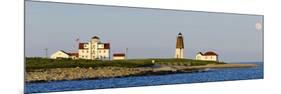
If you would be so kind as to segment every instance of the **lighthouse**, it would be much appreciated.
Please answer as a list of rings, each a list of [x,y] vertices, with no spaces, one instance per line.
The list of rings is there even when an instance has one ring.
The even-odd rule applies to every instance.
[[[184,42],[183,38],[182,33],[179,33],[177,37],[176,44],[175,58],[177,59],[181,59],[185,57],[183,55],[184,49]]]

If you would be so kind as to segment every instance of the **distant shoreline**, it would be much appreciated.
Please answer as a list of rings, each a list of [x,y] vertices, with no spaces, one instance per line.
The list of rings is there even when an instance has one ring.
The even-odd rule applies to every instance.
[[[235,64],[231,63],[233,64],[212,64],[193,66],[188,66],[168,65],[156,65],[152,67],[142,67],[132,68],[118,67],[114,67],[88,68],[79,68],[81,67],[73,68],[63,68],[43,69],[38,69],[31,71],[26,72],[26,78],[25,82],[28,83],[50,82],[55,81],[61,81],[82,80],[98,79],[115,78],[127,77],[138,76],[159,75],[171,74],[180,73],[192,73],[197,72],[208,71],[208,69],[229,68],[244,68],[257,67],[257,64]]]

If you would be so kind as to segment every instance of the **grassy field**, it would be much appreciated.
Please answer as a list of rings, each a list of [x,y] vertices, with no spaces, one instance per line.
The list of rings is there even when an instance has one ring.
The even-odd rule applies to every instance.
[[[196,66],[200,65],[213,64],[222,64],[223,62],[207,61],[196,60],[190,59],[182,59],[166,58],[155,58],[151,59],[130,59],[125,61],[140,62],[152,62],[152,60],[154,60],[154,64],[167,65],[183,66]]]
[[[86,68],[93,67],[91,68],[104,67],[125,67],[129,68],[140,67],[147,67],[155,65],[153,64],[168,65],[187,66],[205,65],[208,64],[223,63],[221,62],[206,61],[202,61],[187,59],[138,59],[120,60],[85,60],[81,59],[77,60],[67,59],[56,59],[38,58],[26,58],[26,69],[28,70],[39,69],[58,68],[76,68],[74,67]],[[152,63],[152,60],[154,60],[154,63]]]

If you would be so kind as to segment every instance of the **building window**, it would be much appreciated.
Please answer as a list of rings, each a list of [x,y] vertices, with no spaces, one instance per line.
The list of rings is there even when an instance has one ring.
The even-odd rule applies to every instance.
[[[105,53],[106,53],[105,49],[104,52]]]

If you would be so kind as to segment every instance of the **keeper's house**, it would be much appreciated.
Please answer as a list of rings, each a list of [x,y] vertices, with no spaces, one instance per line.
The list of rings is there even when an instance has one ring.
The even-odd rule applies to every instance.
[[[203,54],[202,52],[197,53],[196,58],[196,60],[200,60],[209,61],[218,61],[218,54],[214,53],[216,52],[209,51]]]
[[[86,43],[79,43],[78,53],[68,53],[61,50],[58,51],[51,55],[51,57],[52,59],[63,58],[81,59],[86,59],[97,60],[101,60],[110,59],[110,44],[108,43],[104,43],[100,42],[100,38],[96,36],[93,36],[90,41]]]

